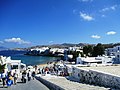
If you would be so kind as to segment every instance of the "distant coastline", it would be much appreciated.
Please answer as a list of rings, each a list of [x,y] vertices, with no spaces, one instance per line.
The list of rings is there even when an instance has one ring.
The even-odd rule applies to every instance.
[[[61,59],[61,57],[55,57],[41,56],[37,56],[23,55],[28,51],[23,51],[19,50],[21,51],[17,50],[2,50],[4,51],[0,51],[0,55],[2,56],[6,56],[9,57],[10,56],[12,60],[21,60],[23,64],[24,63],[27,65],[33,65],[31,66],[37,65],[46,64],[48,62],[52,62],[58,59]]]
[[[59,56],[54,54],[48,55],[50,54],[45,55],[47,54],[36,54],[38,55],[34,54],[30,54],[26,53],[23,55],[34,56],[40,56],[53,57],[61,57],[62,58],[64,56]]]

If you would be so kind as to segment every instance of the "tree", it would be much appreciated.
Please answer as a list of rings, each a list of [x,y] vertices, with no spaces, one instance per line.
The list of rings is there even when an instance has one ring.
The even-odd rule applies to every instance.
[[[91,56],[91,55],[93,51],[93,47],[90,45],[86,46],[84,46],[83,49],[83,53],[87,55],[85,56]]]
[[[76,51],[74,51],[73,54],[73,58],[76,62],[76,59],[79,55],[80,52]]]
[[[0,64],[0,74],[5,68],[5,64],[3,65]]]
[[[104,54],[104,48],[102,44],[98,43],[97,45],[93,47],[93,49],[92,56],[97,57],[95,56],[102,55]]]

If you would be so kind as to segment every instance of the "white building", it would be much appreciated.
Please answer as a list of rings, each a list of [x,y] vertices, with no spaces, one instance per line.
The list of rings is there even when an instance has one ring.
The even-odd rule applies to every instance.
[[[114,63],[119,64],[120,64],[120,52],[119,51],[115,53],[115,56]]]
[[[69,49],[67,50],[72,51],[76,51],[83,52],[83,47],[79,47],[73,46],[75,47],[69,47]]]
[[[35,48],[30,50],[32,51],[36,50],[34,51],[39,51],[40,53],[45,51],[46,50],[50,49],[47,47],[43,47],[39,48]]]
[[[5,68],[6,73],[8,71],[13,71],[14,73],[14,69],[15,71],[16,69],[19,74],[21,70],[25,70],[26,69],[26,65],[22,63],[21,64],[21,60],[11,60],[11,57],[8,57],[0,56],[0,64],[3,65],[5,64],[6,65]]]
[[[50,53],[51,51],[54,55],[56,51],[57,52],[59,48],[51,48],[50,51]]]
[[[115,55],[115,53],[119,51],[120,53],[120,46],[114,46],[116,47],[106,49],[105,52],[105,54],[109,56],[114,55]]]
[[[111,56],[115,56],[114,61],[113,63],[118,64],[120,64],[120,46],[114,46],[116,47],[106,49],[105,52],[106,55]]]
[[[103,56],[97,57],[79,57],[81,56],[77,57],[76,63],[79,64],[90,64],[88,65],[97,64],[112,64],[113,63],[113,59],[114,57]]]

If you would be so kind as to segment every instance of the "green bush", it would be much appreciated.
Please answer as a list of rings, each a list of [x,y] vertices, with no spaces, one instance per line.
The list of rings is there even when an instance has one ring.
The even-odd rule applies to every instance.
[[[5,64],[3,65],[0,64],[0,74],[5,68]]]

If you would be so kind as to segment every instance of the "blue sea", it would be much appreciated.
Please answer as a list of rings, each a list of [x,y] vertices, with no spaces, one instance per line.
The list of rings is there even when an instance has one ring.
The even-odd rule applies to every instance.
[[[11,56],[11,59],[14,60],[21,60],[23,64],[24,63],[27,65],[33,65],[44,64],[48,62],[50,62],[61,58],[59,57],[53,57],[39,56],[31,56],[23,55],[27,52],[25,51],[19,51],[11,50],[8,50],[4,51],[0,51],[0,55],[7,56]]]

